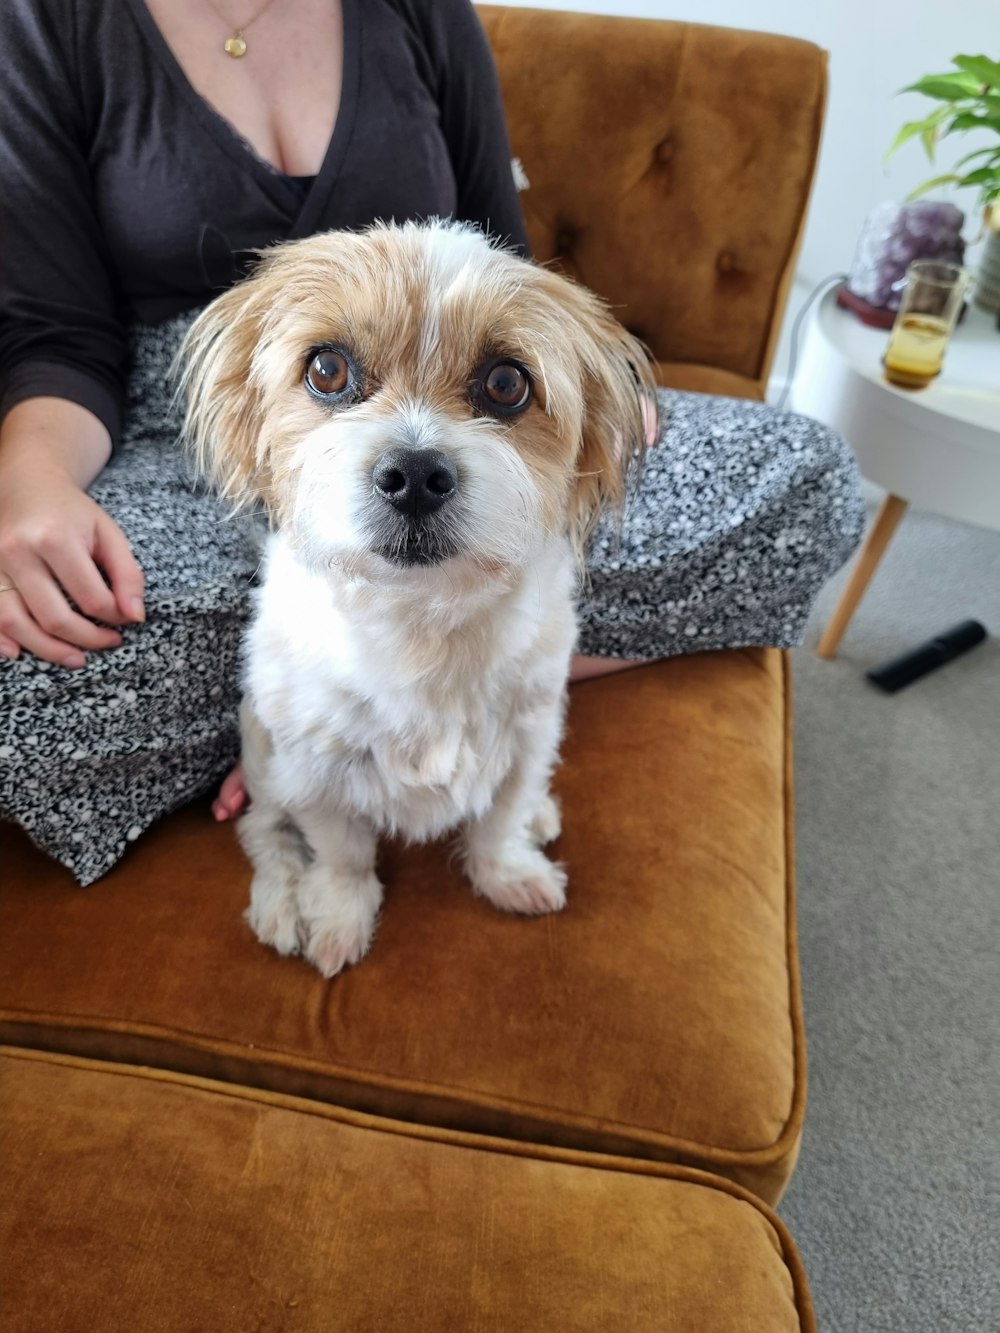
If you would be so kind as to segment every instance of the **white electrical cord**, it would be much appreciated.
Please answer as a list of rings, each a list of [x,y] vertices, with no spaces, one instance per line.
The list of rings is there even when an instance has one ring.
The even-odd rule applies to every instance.
[[[797,315],[792,328],[788,370],[786,382],[776,406],[776,410],[784,410],[790,393],[798,361],[798,341],[802,323],[805,316],[816,298],[833,284],[847,280],[847,273],[837,273],[826,278],[817,285],[806,299]]]

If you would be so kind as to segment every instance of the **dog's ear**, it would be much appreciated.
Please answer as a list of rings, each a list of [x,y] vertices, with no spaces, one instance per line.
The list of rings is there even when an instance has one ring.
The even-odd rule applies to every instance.
[[[262,388],[255,373],[255,352],[259,344],[267,305],[266,260],[253,275],[214,300],[197,318],[183,341],[174,365],[174,373],[184,409],[183,434],[199,470],[236,509],[269,499],[270,479],[266,453],[261,436],[262,412]]]
[[[571,500],[571,537],[580,555],[601,511],[607,507],[621,515],[630,486],[638,480],[646,447],[656,439],[659,429],[656,383],[651,358],[646,348],[615,319],[607,305],[588,289],[568,279],[549,273],[561,286],[557,296],[580,373],[583,404],[582,436],[576,466],[576,479]]]
[[[639,482],[646,446],[655,441],[659,430],[657,388],[649,353],[642,343],[625,329],[595,297],[592,316],[585,330],[590,345],[584,367],[584,425],[574,498],[575,539],[582,549],[604,507],[621,515],[630,487]]]

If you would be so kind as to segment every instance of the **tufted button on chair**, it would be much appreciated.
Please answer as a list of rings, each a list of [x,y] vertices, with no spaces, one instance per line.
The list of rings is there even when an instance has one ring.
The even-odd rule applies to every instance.
[[[673,140],[668,136],[660,141],[656,146],[654,153],[654,161],[661,166],[667,166],[672,162],[675,150]]]

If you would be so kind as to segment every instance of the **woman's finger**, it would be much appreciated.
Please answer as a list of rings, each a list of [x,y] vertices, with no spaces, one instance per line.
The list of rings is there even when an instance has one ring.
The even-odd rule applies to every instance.
[[[84,546],[75,546],[59,551],[48,558],[48,564],[61,586],[72,599],[83,615],[112,624],[122,624],[123,617],[113,591],[104,580],[91,555]]]
[[[11,590],[3,593],[0,599],[0,646],[12,645],[14,651],[3,655],[16,658],[22,648],[49,662],[75,668],[85,666],[86,658],[77,646],[47,634],[37,625],[19,592]]]
[[[144,575],[133,554],[123,530],[102,510],[97,517],[94,559],[109,577],[114,596],[122,616],[129,621],[140,622],[145,620],[144,591]]]
[[[74,647],[86,649],[103,649],[117,646],[121,641],[121,635],[115,630],[99,627],[72,609],[54,579],[51,571],[39,561],[21,567],[14,571],[18,592],[39,630],[48,638]],[[27,648],[31,646],[19,635],[15,635]]]

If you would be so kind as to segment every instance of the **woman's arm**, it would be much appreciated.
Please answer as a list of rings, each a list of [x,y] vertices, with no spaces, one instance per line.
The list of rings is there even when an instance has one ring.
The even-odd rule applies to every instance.
[[[511,152],[497,74],[490,45],[470,0],[402,0],[422,29],[435,82],[442,129],[447,144],[457,187],[457,218],[478,224],[486,233],[517,248],[526,257],[530,251],[512,169]]]
[[[52,397],[38,397],[27,400],[12,408],[0,425],[0,477],[35,461],[43,471],[58,468],[80,489],[86,490],[103,469],[111,454],[111,439],[106,426],[89,411],[65,399]]]
[[[85,492],[109,457],[121,410],[124,340],[106,249],[94,202],[87,151],[89,114],[75,76],[74,11],[68,0],[6,0],[0,8],[0,48],[4,51],[3,91],[0,102],[0,476],[0,654],[15,658],[22,648],[62,665],[83,666],[83,649],[107,648],[121,642],[118,632],[94,625],[88,616],[113,624],[142,619],[142,576],[121,530]]]
[[[82,56],[75,48],[76,8],[69,0],[5,0],[0,7],[0,50],[4,54],[0,99],[0,416],[24,400],[54,396],[77,403],[99,419],[114,439],[120,419],[126,342],[113,280],[111,259],[95,202],[90,157],[97,108],[91,105],[77,75]]]

